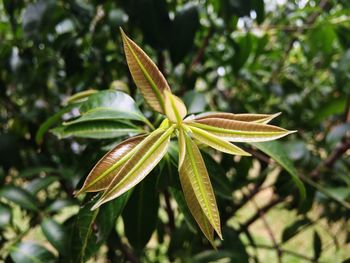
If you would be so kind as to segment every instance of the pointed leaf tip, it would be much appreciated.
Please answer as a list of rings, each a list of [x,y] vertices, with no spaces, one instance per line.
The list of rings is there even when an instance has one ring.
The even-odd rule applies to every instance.
[[[174,130],[174,126],[172,126],[166,130],[162,129],[158,129],[154,131],[137,146],[136,145],[135,150],[114,178],[99,200],[94,206],[94,209],[109,201],[118,197],[133,187],[146,177],[165,155],[171,136]]]
[[[157,67],[144,51],[133,41],[126,35],[122,29],[120,29],[122,37],[124,49],[128,66],[133,79],[136,85],[139,89],[144,98],[147,103],[152,109],[161,113],[165,115],[165,102],[164,91],[166,90],[170,91],[169,85],[163,75]]]

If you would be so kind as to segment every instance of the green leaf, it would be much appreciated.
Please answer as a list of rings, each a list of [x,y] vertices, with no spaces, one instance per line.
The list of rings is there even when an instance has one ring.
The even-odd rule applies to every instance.
[[[88,89],[90,90],[85,90],[77,93],[71,96],[67,99],[67,103],[70,104],[78,102],[86,101],[91,95],[97,93],[98,91],[94,89]]]
[[[128,95],[122,92],[118,91],[106,90],[108,91],[102,91],[90,96],[86,102],[81,105],[80,110],[81,116],[74,120],[63,123],[66,125],[70,124],[96,120],[109,120],[124,119],[137,120],[144,121],[145,118],[141,112],[137,107],[135,101]]]
[[[320,258],[322,250],[322,242],[321,238],[318,233],[319,232],[315,231],[313,237],[313,244],[314,256],[314,260],[316,261]]]
[[[33,194],[35,194],[39,191],[46,188],[54,182],[58,180],[59,179],[55,176],[45,176],[47,177],[39,178],[35,179],[30,182],[26,185],[25,184],[24,189]]]
[[[140,182],[143,178],[147,176],[151,170],[155,167],[165,154],[172,134],[174,130],[174,126],[172,126],[166,130],[160,128],[154,131],[139,144],[135,149],[135,154],[133,154],[125,164],[117,175],[110,184],[103,194],[101,198],[92,209],[95,209],[104,203],[116,198]]]
[[[14,186],[4,186],[0,191],[0,197],[3,197],[11,201],[28,210],[34,211],[38,211],[37,202],[38,204],[38,202],[32,194],[25,190],[21,188]]]
[[[118,173],[127,160],[131,157],[134,152],[135,147],[144,140],[145,136],[141,135],[130,138],[124,141],[119,144],[113,149],[103,156],[91,171],[86,179],[82,188],[78,191],[77,195],[83,192],[93,192],[102,190],[106,189],[111,182]]]
[[[137,252],[141,253],[151,237],[156,228],[158,216],[159,200],[159,194],[156,187],[156,182],[159,175],[158,169],[152,171],[148,177],[135,188],[123,212],[124,230],[129,242]]]
[[[58,212],[62,210],[62,209],[66,207],[71,206],[77,205],[77,202],[72,200],[66,199],[56,199],[46,207],[46,211],[50,213],[53,212]]]
[[[207,106],[208,103],[204,94],[193,90],[186,92],[183,98],[184,98],[184,102],[188,110],[188,114],[198,113],[199,112],[203,112]]]
[[[66,138],[72,136],[86,138],[93,138],[97,139],[114,138],[132,134],[138,134],[144,132],[142,129],[129,123],[124,122],[108,121],[88,121],[90,122],[85,122],[73,124],[65,126],[62,126],[52,129],[52,131],[59,139]]]
[[[196,221],[195,221],[193,216],[192,216],[188,206],[187,205],[184,195],[181,190],[178,189],[174,187],[170,187],[170,189],[169,190],[172,196],[175,200],[179,208],[179,209],[183,215],[188,226],[193,232],[196,232],[197,226]]]
[[[64,254],[67,252],[67,248],[68,234],[66,230],[63,226],[52,219],[49,218],[44,220],[41,224],[41,229],[43,233],[49,242],[58,250],[60,254]]]
[[[22,242],[11,248],[12,252],[10,253],[12,260],[16,263],[52,263],[56,262],[54,255],[45,248],[43,246],[30,242]]]
[[[36,135],[35,139],[37,144],[38,144],[42,143],[43,137],[48,130],[56,123],[61,120],[61,116],[66,113],[70,111],[74,108],[78,106],[78,104],[72,104],[65,107],[61,110],[49,118],[43,123],[40,126],[36,134]]]
[[[171,59],[174,65],[175,65],[183,61],[184,57],[190,52],[192,47],[193,47],[195,34],[199,27],[199,16],[198,7],[192,3],[188,3],[183,6],[177,10],[173,24],[172,29],[172,33],[169,39],[170,48],[169,48]]]
[[[215,197],[210,181],[205,165],[199,150],[196,145],[187,134],[185,134],[186,148],[186,154],[183,165],[180,169],[180,180],[187,203],[192,213],[203,232],[207,237],[209,241],[213,241],[210,234],[210,227],[204,223],[208,220],[219,236],[222,239],[220,224],[220,219]],[[206,216],[202,218],[202,212]]]
[[[131,39],[126,36],[121,28],[122,40],[123,38],[124,49],[129,69],[134,80],[141,93],[150,107],[154,110],[159,112],[165,114],[164,94],[163,94],[165,90],[170,91],[167,81],[157,67],[141,48],[136,45]]]
[[[11,223],[12,217],[12,213],[10,207],[6,205],[0,203],[0,229],[4,228],[5,227]]]
[[[80,263],[86,262],[89,258],[97,252],[100,247],[107,239],[109,234],[115,226],[116,220],[123,210],[131,192],[129,191],[118,198],[114,200],[97,210],[91,211],[91,209],[95,202],[96,198],[81,207],[72,225],[71,224],[69,253],[67,253],[65,262]]]
[[[302,218],[304,219],[300,219],[294,222],[290,225],[285,228],[282,234],[282,242],[285,243],[300,232],[300,230],[306,227],[311,224],[311,221],[307,218]]]
[[[293,163],[289,158],[283,146],[280,142],[272,141],[274,142],[252,143],[251,144],[263,152],[271,157],[285,169],[291,176],[291,177],[299,191],[301,199],[301,201],[305,199],[306,197],[306,192],[305,187],[302,181],[299,179],[297,171]]]
[[[205,144],[213,148],[222,152],[234,155],[238,155],[249,156],[251,155],[238,147],[225,140],[224,140],[219,137],[204,130],[197,128],[193,127],[189,127],[190,131],[192,132],[191,135],[192,137],[200,142]]]

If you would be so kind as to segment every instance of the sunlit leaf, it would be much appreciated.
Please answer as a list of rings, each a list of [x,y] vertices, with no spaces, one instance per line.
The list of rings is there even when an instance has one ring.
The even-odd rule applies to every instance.
[[[188,125],[202,129],[220,137],[226,140],[234,142],[257,142],[273,140],[283,137],[296,131],[289,131],[279,127],[267,124],[247,122],[224,119],[214,118],[207,118],[207,119],[192,121],[194,122],[188,122]]]
[[[204,130],[194,127],[190,127],[191,132],[192,132],[191,136],[195,139],[219,151],[234,155],[242,155],[249,156],[251,155],[238,147],[225,140],[224,140],[219,137]]]
[[[71,96],[67,99],[67,104],[70,104],[87,100],[89,96],[98,92],[97,90],[93,89],[89,89],[77,93]]]
[[[248,113],[238,114],[229,113],[221,112],[207,112],[205,113],[199,114],[195,116],[196,121],[197,120],[201,120],[210,118],[214,118],[232,120],[248,122],[263,123],[267,123],[281,114],[282,113],[270,114],[272,115],[266,114],[252,114]]]
[[[11,249],[11,257],[14,263],[52,263],[57,262],[57,260],[53,254],[43,246],[30,242],[21,242],[21,243],[14,245]]]
[[[164,90],[171,91],[166,80],[162,74],[156,66],[143,50],[139,47],[129,38],[128,38],[121,28],[122,40],[123,38],[124,49],[129,69],[134,80],[136,84],[149,106],[155,110],[161,113],[165,114]]]
[[[91,171],[85,181],[83,186],[77,194],[84,192],[93,192],[102,190],[106,189],[113,179],[118,173],[125,162],[131,157],[134,152],[133,150],[145,137],[145,135],[140,135],[128,139],[122,142],[109,152],[103,156]]]
[[[187,114],[187,110],[185,105],[182,100],[168,91],[164,91],[165,97],[165,109],[166,115],[170,121],[174,122],[175,123],[181,123],[183,119],[186,115]]]
[[[203,159],[198,148],[188,135],[185,135],[186,147],[186,153],[183,165],[180,169],[180,178],[187,202],[191,210],[196,211],[199,203],[200,206],[207,219],[220,237],[222,239],[220,224],[220,219],[215,197],[210,181]],[[203,222],[203,218],[196,218],[196,221]],[[200,216],[200,213],[196,212],[193,216]],[[206,235],[208,235],[208,230],[205,230]]]
[[[153,132],[140,143],[135,149],[135,154],[132,155],[118,173],[105,191],[100,200],[96,203],[92,209],[95,209],[102,204],[119,196],[140,182],[158,163],[166,153],[170,138],[174,130],[173,126],[166,130],[160,129]]]
[[[183,163],[185,157],[186,151],[186,146],[184,130],[181,128],[177,131],[179,132],[178,137],[178,146],[179,156],[178,165],[178,169],[180,169]]]
[[[289,158],[286,152],[286,149],[278,142],[274,141],[274,142],[252,143],[257,148],[265,153],[270,156],[277,162],[291,175],[293,180],[299,191],[301,198],[301,200],[304,200],[306,196],[306,190],[304,185],[302,181],[299,179],[297,171],[293,163]]]
[[[215,247],[214,242],[214,229],[209,221],[200,204],[199,203],[191,184],[190,179],[190,177],[185,173],[180,171],[180,180],[184,195],[187,205],[192,215],[203,233],[213,246]]]

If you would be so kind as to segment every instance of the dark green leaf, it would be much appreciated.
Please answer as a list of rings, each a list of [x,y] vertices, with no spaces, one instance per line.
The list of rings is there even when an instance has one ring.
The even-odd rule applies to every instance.
[[[5,227],[11,223],[12,217],[12,213],[10,207],[6,206],[8,205],[0,204],[0,229],[4,228]]]
[[[293,163],[289,158],[286,152],[286,151],[281,143],[276,141],[270,141],[272,142],[251,143],[251,144],[271,157],[277,162],[291,175],[293,180],[299,191],[301,198],[301,200],[305,199],[306,196],[306,192],[305,187],[301,180],[300,180],[298,176],[297,171]]]
[[[192,90],[187,92],[186,93],[184,96],[184,102],[187,108],[187,113],[190,114],[201,112],[203,112],[207,106],[207,102],[205,97],[203,93],[200,93]]]
[[[47,239],[61,254],[65,254],[67,252],[68,238],[68,234],[64,227],[52,219],[45,219],[41,224],[41,228],[44,234]]]
[[[171,37],[169,38],[170,42],[170,51],[171,59],[174,65],[180,63],[192,48],[194,40],[195,34],[199,27],[199,18],[198,7],[192,4],[193,3],[189,3],[184,5],[181,9],[177,10],[173,24]]]
[[[159,170],[155,169],[136,187],[131,197],[124,210],[123,216],[125,234],[133,248],[139,252],[146,246],[156,228],[159,204],[159,195],[155,187]]]
[[[58,179],[57,177],[53,176],[45,176],[47,177],[39,178],[35,179],[26,185],[25,185],[24,189],[33,194],[35,194],[39,191],[46,188]]]
[[[321,238],[317,232],[318,231],[315,231],[313,237],[313,244],[314,256],[314,260],[317,261],[320,257],[322,250],[322,242]]]
[[[304,228],[311,224],[311,222],[308,218],[304,218],[294,222],[290,225],[285,228],[282,234],[282,242],[284,243],[286,242],[296,235]]]
[[[12,248],[11,256],[12,260],[16,263],[52,263],[56,262],[54,255],[45,248],[42,246],[34,243],[28,242],[23,242],[13,247]]]
[[[25,190],[15,186],[4,186],[0,191],[0,197],[3,197],[17,204],[26,209],[33,211],[38,211],[38,207],[37,204],[38,202],[33,195]]]
[[[73,108],[79,106],[76,104],[72,104],[65,107],[61,110],[56,113],[45,121],[45,122],[41,124],[36,134],[36,135],[35,139],[37,144],[39,144],[41,143],[46,132],[56,123],[61,120],[61,116],[66,113],[72,110]]]

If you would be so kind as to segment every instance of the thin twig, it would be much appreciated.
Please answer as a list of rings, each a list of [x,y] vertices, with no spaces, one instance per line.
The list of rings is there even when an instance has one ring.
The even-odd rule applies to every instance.
[[[311,262],[315,262],[314,258],[310,257],[304,255],[290,250],[280,248],[281,252],[282,253],[287,254],[303,259]],[[258,248],[264,249],[273,250],[276,248],[273,246],[272,246],[261,244],[256,244],[254,245]]]
[[[277,259],[279,263],[282,263],[282,254],[281,249],[278,244],[275,237],[273,232],[267,220],[266,219],[265,214],[259,207],[254,198],[252,199],[251,200],[252,204],[256,207],[257,211],[260,215],[260,217],[273,244],[275,248],[277,255]]]
[[[163,192],[166,206],[165,209],[167,213],[169,222],[168,223],[169,229],[171,233],[175,228],[175,219],[173,210],[171,206],[170,197],[170,195],[166,188]]]

